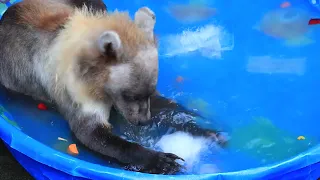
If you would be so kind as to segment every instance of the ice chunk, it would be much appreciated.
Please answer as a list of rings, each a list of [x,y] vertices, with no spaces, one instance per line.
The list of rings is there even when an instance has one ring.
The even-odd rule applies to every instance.
[[[233,36],[225,31],[222,27],[213,25],[214,24],[208,24],[208,25],[191,30],[192,29],[184,30],[181,34],[173,35],[169,35],[164,38],[164,44],[166,44],[166,48],[164,54],[165,56],[169,57],[183,55],[196,52],[201,54],[203,56],[212,59],[217,59],[221,58],[221,53],[224,51],[228,51],[233,49]]]
[[[155,147],[159,147],[163,152],[172,153],[176,154],[177,155],[185,160],[185,165],[187,169],[187,171],[191,171],[198,162],[200,161],[202,153],[209,149],[208,148],[211,142],[210,140],[202,137],[194,137],[191,135],[187,133],[178,131],[172,134],[163,136],[157,143]]]

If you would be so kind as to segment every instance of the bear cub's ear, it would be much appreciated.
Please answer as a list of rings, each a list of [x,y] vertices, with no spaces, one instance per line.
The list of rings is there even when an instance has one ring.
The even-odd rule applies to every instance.
[[[154,27],[156,22],[156,18],[155,14],[152,10],[147,7],[142,7],[135,13],[135,17],[134,20],[135,24],[145,32],[147,37],[150,39],[153,39],[154,33]]]
[[[116,58],[118,53],[119,53],[122,46],[121,40],[118,34],[114,31],[104,31],[99,37],[98,42],[99,52],[104,56],[112,58]]]

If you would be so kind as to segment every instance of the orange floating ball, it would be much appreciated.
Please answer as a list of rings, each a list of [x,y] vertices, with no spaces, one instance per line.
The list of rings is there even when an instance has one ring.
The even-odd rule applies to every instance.
[[[179,76],[176,78],[176,82],[180,83],[184,81],[184,78],[182,76]]]
[[[286,8],[291,6],[291,3],[287,1],[285,2],[284,2],[279,6],[282,8]]]
[[[68,153],[72,155],[78,155],[79,154],[76,144],[70,144],[68,147]]]

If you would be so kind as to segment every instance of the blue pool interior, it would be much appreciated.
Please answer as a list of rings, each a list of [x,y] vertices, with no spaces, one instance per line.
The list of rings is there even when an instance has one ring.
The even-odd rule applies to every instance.
[[[131,16],[140,7],[145,5],[154,10],[157,16],[155,31],[159,40],[160,72],[158,90],[165,96],[173,99],[191,109],[197,110],[207,120],[199,119],[197,123],[203,126],[222,129],[230,135],[230,145],[225,149],[211,153],[201,163],[215,164],[219,169],[220,174],[198,174],[194,172],[188,173],[200,178],[207,179],[218,178],[222,176],[226,179],[238,177],[250,178],[303,177],[316,180],[320,175],[320,156],[319,118],[320,86],[319,55],[320,25],[308,26],[309,18],[320,18],[319,7],[306,0],[292,0],[289,7],[281,8],[281,1],[259,1],[183,0],[171,2],[159,1],[135,0],[129,4],[124,0],[106,2],[109,10],[128,10]],[[66,151],[68,144],[74,142],[67,124],[60,115],[53,110],[41,111],[37,109],[37,102],[19,95],[12,95],[1,88],[0,95],[0,120],[0,136],[8,145],[17,159],[31,174],[43,180],[45,177],[74,176],[85,178],[117,178],[154,177],[163,178],[165,177],[123,171],[115,164],[101,158],[82,147],[78,156],[70,156]],[[69,142],[59,141],[58,137],[66,138]],[[191,14],[194,9],[198,10],[196,16]],[[11,0],[7,5],[15,2]],[[184,178],[180,175],[175,178]],[[304,139],[298,140],[302,135]]]

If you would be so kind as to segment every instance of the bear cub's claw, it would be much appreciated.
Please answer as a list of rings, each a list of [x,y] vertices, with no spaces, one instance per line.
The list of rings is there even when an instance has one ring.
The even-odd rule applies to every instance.
[[[176,160],[181,159],[179,160],[185,161],[181,158],[176,155],[171,153],[166,153],[154,151],[149,154],[144,156],[142,165],[136,166],[127,167],[128,170],[132,170],[141,172],[145,173],[156,174],[167,174],[165,175],[175,174],[180,171],[184,169],[185,169],[182,165],[176,162]]]
[[[158,156],[153,160],[156,162],[153,170],[151,168],[151,171],[159,171],[154,173],[165,174],[174,174],[180,171],[182,167],[183,166],[178,163],[175,161],[179,159],[183,161],[184,161],[183,159],[174,154],[170,153],[166,153],[158,152],[156,156]]]
[[[148,164],[145,168],[145,172],[153,174],[174,174],[178,172],[182,169],[182,165],[181,165],[175,161],[179,159],[183,161],[185,161],[184,160],[176,155],[171,153],[156,152],[152,155],[154,156],[150,159]]]

